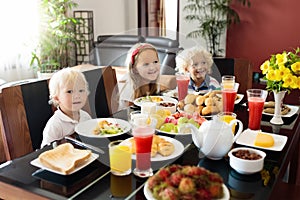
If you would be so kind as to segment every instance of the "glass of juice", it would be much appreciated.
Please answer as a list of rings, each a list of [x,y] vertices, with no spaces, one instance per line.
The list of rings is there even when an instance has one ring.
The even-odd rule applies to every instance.
[[[234,110],[234,106],[237,94],[238,89],[239,87],[239,83],[234,83],[234,87],[233,88],[229,88],[223,85],[223,82],[221,85],[222,96],[223,108],[223,112],[233,112]]]
[[[231,112],[220,112],[220,114],[219,112],[217,116],[220,117],[218,118],[225,122],[229,124],[232,120],[236,119],[237,115],[235,113]],[[233,135],[235,132],[235,126],[237,125],[233,125],[232,129]]]
[[[175,74],[176,78],[178,93],[178,101],[183,100],[186,96],[188,92],[188,87],[190,79],[190,74],[188,73],[182,73],[178,72]]]
[[[132,131],[133,136],[134,136],[136,152],[136,167],[133,171],[133,172],[136,176],[144,178],[144,177],[148,177],[153,175],[153,171],[151,167],[151,153],[152,141],[154,133],[155,133],[156,119],[152,118],[146,118],[142,121],[140,117],[139,122],[139,123],[134,125]],[[140,122],[145,122],[143,123]]]
[[[245,92],[247,92],[248,105],[249,111],[249,119],[248,128],[252,130],[260,130],[260,127],[263,109],[264,107],[264,103],[266,99],[267,95],[267,91],[259,89],[249,89]]]
[[[124,140],[119,140],[111,142],[110,142],[108,146],[109,148],[109,157],[110,163],[111,173],[118,176],[123,176],[127,175],[131,173],[132,164],[132,160],[131,155],[132,157],[131,150],[131,146],[130,148],[129,144],[122,144],[122,141]]]
[[[226,75],[222,76],[222,83],[224,88],[228,89],[232,89],[234,88],[235,80],[235,76],[231,75]]]

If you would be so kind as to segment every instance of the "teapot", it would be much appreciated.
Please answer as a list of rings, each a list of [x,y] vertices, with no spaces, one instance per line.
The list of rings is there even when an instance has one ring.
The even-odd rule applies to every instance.
[[[222,159],[228,152],[241,133],[243,129],[243,125],[241,121],[236,119],[232,120],[229,124],[223,121],[215,115],[212,120],[204,121],[198,129],[192,124],[186,124],[178,128],[180,132],[187,128],[191,130],[192,134],[192,138],[194,143],[200,150],[205,156],[211,159],[216,160]],[[232,129],[237,122],[239,124],[239,128],[235,136],[234,135]]]

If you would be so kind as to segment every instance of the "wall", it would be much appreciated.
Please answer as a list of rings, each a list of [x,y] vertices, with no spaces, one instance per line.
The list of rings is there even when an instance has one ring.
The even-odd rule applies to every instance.
[[[109,34],[107,35],[116,34],[121,34],[128,31],[133,30],[136,34],[137,20],[137,0],[74,0],[79,6],[75,10],[89,10],[93,11],[94,19],[94,36],[102,35]]]
[[[299,16],[300,0],[290,0],[286,1],[278,0],[251,0],[251,8],[243,8],[238,6],[234,6],[241,18],[241,23],[236,25],[231,26],[227,33],[226,50],[226,57],[235,58],[247,58],[254,64],[254,71],[260,72],[259,66],[272,54],[286,50],[291,50],[291,48],[295,48],[300,45],[300,25]]]

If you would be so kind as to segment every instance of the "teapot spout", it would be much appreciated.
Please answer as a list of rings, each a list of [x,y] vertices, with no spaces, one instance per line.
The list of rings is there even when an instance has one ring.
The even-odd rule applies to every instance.
[[[196,126],[195,126],[192,124],[188,123],[184,123],[179,126],[179,132],[183,133],[184,132],[191,132],[192,134],[192,139],[196,147],[197,146],[200,150],[203,144],[203,137],[202,133],[200,133]]]

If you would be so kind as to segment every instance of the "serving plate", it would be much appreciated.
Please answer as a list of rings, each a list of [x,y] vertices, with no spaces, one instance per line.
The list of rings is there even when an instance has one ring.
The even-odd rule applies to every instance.
[[[80,135],[87,137],[100,138],[112,137],[126,133],[130,131],[131,130],[131,126],[130,123],[124,120],[115,118],[95,118],[97,119],[93,119],[78,123],[75,128],[75,132],[79,134]],[[120,132],[115,134],[94,134],[94,131],[98,125],[98,122],[105,120],[110,123],[114,124],[118,124],[121,127],[123,131]]]
[[[70,175],[80,170],[85,167],[91,163],[99,157],[99,155],[95,153],[92,153],[90,157],[83,163],[82,164],[75,167],[75,169],[68,174],[67,175],[69,175]],[[62,175],[66,175],[66,174],[63,173],[59,171],[52,169],[49,168],[45,166],[40,162],[38,158],[35,159],[30,162],[31,166],[32,165],[45,170],[58,174]]]
[[[158,153],[153,157],[151,157],[151,161],[162,161],[169,160],[175,158],[179,156],[183,153],[184,149],[184,148],[183,144],[179,141],[175,139],[165,136],[158,136],[170,142],[174,145],[174,151],[171,155],[167,156],[163,156]],[[131,141],[132,137],[123,141],[121,144],[131,144],[130,139]],[[134,154],[132,154],[132,159],[135,160],[136,160],[136,155]]]
[[[176,104],[179,102],[174,98],[166,96],[149,96],[150,98],[153,97],[161,98],[163,100],[156,102],[158,103],[162,101],[166,101],[175,103]],[[135,103],[133,104],[140,107],[142,104],[142,103],[151,101],[148,98],[144,97],[140,97],[136,99],[135,99],[133,103]]]
[[[243,131],[236,141],[237,144],[239,144],[257,148],[269,150],[276,151],[281,151],[284,147],[287,141],[287,137],[282,135],[275,134],[264,132],[259,131],[255,131],[248,129],[247,129]],[[254,142],[256,137],[259,132],[271,135],[274,139],[274,145],[271,147],[262,147],[254,145]]]
[[[156,200],[153,196],[151,191],[148,186],[148,182],[146,182],[144,186],[144,190],[143,188],[144,194],[147,200]],[[223,189],[223,194],[224,194],[222,198],[216,199],[219,200],[229,200],[230,198],[230,194],[228,189],[225,185],[225,184],[222,185]]]
[[[297,112],[299,108],[299,106],[287,105],[285,105],[291,109],[286,115],[279,115],[282,117],[290,117],[297,113]],[[272,116],[275,114],[267,113],[263,111],[263,114],[266,115]]]

